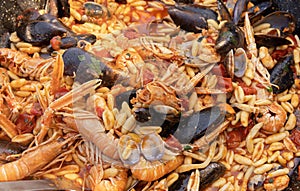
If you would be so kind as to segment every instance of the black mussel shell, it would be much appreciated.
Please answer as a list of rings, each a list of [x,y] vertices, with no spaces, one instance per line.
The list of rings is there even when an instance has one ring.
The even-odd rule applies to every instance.
[[[134,108],[133,110],[136,121],[137,119],[137,124],[141,126],[160,126],[163,130],[159,133],[161,137],[167,137],[170,135],[174,134],[178,127],[181,117],[180,113],[178,114],[167,114],[161,113],[157,111],[152,107],[148,108]]]
[[[294,77],[292,69],[289,67],[294,64],[293,55],[294,54],[291,54],[287,56],[278,61],[277,63],[272,70],[270,74],[271,75],[270,80],[271,83],[276,85],[278,88],[274,86],[272,87],[273,93],[277,94],[282,92],[290,88],[294,83]]]
[[[225,117],[225,113],[221,111],[220,107],[216,106],[208,108],[195,113],[187,117],[182,116],[179,122],[178,127],[174,135],[178,140],[179,142],[184,144],[192,142],[197,139],[198,139],[206,134],[209,134],[212,130],[223,122]]]
[[[270,1],[263,1],[258,3],[254,6],[248,9],[247,11],[249,15],[249,20],[250,18],[251,23],[254,23],[258,21],[263,16],[269,14],[275,10],[274,4]],[[243,19],[241,19],[240,22],[243,21]]]
[[[218,4],[218,8],[220,15],[222,19],[223,20],[232,21],[232,18],[226,6],[223,2],[222,0],[218,0],[217,2]]]
[[[300,7],[299,5],[300,1],[298,0],[272,0],[272,1],[275,5],[279,11],[286,11],[290,13],[294,16],[296,23],[296,29],[294,33],[300,35]]]
[[[300,158],[295,158],[295,160],[294,158],[295,164],[293,168],[290,172],[289,174],[290,180],[288,187],[283,191],[293,191],[300,190],[300,182],[298,178],[299,177],[299,173],[298,168],[300,163],[298,162],[300,162]]]
[[[211,162],[206,168],[200,170],[200,190],[203,190],[218,179],[225,174],[225,171],[226,169],[224,165],[220,163],[215,162]],[[169,190],[184,191],[187,189],[187,185],[192,172],[193,171],[187,171],[189,172],[181,173],[180,172],[179,177],[177,181],[172,184],[169,188]]]
[[[79,48],[73,47],[75,48],[70,48],[66,50],[62,56],[63,57],[64,65],[64,74],[66,75],[73,76],[75,73],[76,75],[75,81],[82,83],[86,82],[93,79],[102,79],[101,87],[102,86],[110,87],[114,85],[116,80],[117,80],[118,76],[113,70],[98,58],[92,54],[83,50]]]
[[[202,31],[202,29],[207,29],[208,27],[207,23],[207,19],[213,19],[217,21],[217,13],[209,9],[193,5],[186,5],[184,6],[175,6],[168,8],[168,12],[175,24],[185,31],[191,32],[198,33]]]
[[[295,19],[293,15],[287,12],[281,11],[277,11],[270,14],[269,14],[260,20],[253,24],[253,27],[255,27],[261,24],[266,23],[270,24],[271,26],[269,27],[278,29],[284,34],[289,34],[294,32],[296,25]]]
[[[70,15],[70,6],[68,2],[68,0],[56,0],[57,2],[57,6],[56,6],[58,10],[57,11],[57,17],[60,18],[65,17],[69,17]]]
[[[270,47],[280,46],[283,45],[287,45],[291,44],[291,41],[288,40],[283,37],[267,35],[255,35],[255,42],[259,48],[260,47],[263,46],[271,48]]]
[[[67,32],[67,30],[56,26],[50,23],[43,21],[33,21],[26,24],[22,25],[17,28],[17,34],[19,38],[26,42],[30,43],[34,45],[39,46],[46,44],[49,44],[49,41],[55,36],[61,36]]]
[[[232,49],[242,47],[244,46],[244,34],[240,28],[232,23],[233,22],[226,22],[219,32],[219,35],[216,41],[216,46],[215,46],[217,53],[222,54],[220,55],[225,55]]]
[[[246,8],[249,1],[250,0],[238,0],[235,5],[233,11],[233,23],[237,25],[239,21],[241,18],[242,13],[243,13]]]

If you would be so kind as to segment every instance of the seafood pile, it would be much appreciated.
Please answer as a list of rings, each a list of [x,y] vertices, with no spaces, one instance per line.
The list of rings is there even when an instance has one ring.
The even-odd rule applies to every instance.
[[[299,16],[300,8],[291,1],[283,3],[279,0],[269,1],[227,0],[163,0],[159,1],[131,0],[29,0],[24,2],[16,0],[0,2],[0,13],[3,19],[0,24],[0,181],[9,181],[25,179],[51,179],[60,189],[73,190],[117,191],[186,190],[192,191],[235,190],[294,190],[299,188],[300,126],[299,94],[300,90],[300,61]]]

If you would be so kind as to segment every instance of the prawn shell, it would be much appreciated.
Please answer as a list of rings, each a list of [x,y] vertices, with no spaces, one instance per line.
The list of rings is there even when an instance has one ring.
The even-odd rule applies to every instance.
[[[57,156],[62,152],[64,147],[67,143],[66,141],[57,140],[37,147],[36,149],[30,152],[25,153],[21,158],[15,161],[0,166],[0,181],[9,181],[20,180],[25,178],[36,172],[40,169],[42,168],[50,162]]]
[[[177,155],[175,159],[165,162],[155,161],[153,162],[147,161],[143,158],[141,158],[140,162],[130,168],[133,176],[134,177],[139,180],[148,181],[153,181],[158,179],[169,173],[174,170],[182,164],[184,160],[184,156],[180,155]]]

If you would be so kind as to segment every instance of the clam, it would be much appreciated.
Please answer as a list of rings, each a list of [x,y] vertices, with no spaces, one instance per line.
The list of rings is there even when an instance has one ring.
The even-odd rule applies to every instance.
[[[135,140],[134,140],[132,136],[126,135],[122,135],[118,143],[118,152],[121,159],[124,164],[128,165],[132,165],[137,163],[140,159],[140,152],[138,144],[139,143]]]
[[[160,136],[156,133],[152,133],[148,135],[144,136],[141,142],[141,151],[143,155],[146,160],[151,161],[159,160],[163,157],[164,151],[165,150],[164,143]]]
[[[225,65],[230,76],[232,78],[235,76],[240,78],[241,77],[244,75],[247,68],[247,55],[244,49],[240,48],[238,48],[234,53],[232,49],[227,55],[225,61]]]

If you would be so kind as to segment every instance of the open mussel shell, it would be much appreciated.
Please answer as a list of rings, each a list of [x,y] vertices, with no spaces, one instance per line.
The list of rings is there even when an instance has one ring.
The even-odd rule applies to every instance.
[[[253,24],[253,27],[256,27],[262,24],[266,24],[264,23],[270,24],[270,28],[276,28],[280,30],[282,34],[289,34],[294,32],[296,25],[295,19],[293,15],[287,12],[281,11],[276,11],[266,16],[260,20]]]
[[[270,74],[270,81],[274,86],[272,87],[273,93],[277,94],[281,93],[286,90],[290,88],[291,88],[294,83],[294,77],[293,72],[290,66],[294,64],[293,55],[294,54],[290,54],[278,61],[277,63],[271,71]]]
[[[159,160],[163,157],[164,151],[165,150],[164,143],[160,136],[156,133],[152,133],[148,135],[144,136],[141,142],[141,152],[146,160],[151,161]]]
[[[124,164],[128,165],[132,165],[138,163],[140,159],[140,150],[138,144],[131,136],[127,135],[122,135],[118,143],[118,151],[120,158]]]
[[[276,6],[277,10],[284,11],[286,11],[294,15],[296,22],[296,29],[294,33],[299,35],[300,33],[300,10],[299,1],[297,0],[272,0],[272,3]]]

